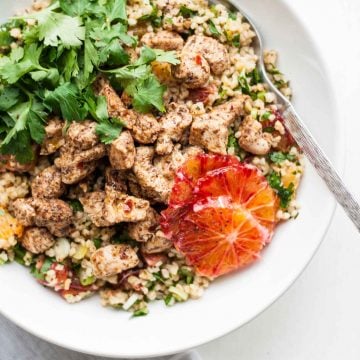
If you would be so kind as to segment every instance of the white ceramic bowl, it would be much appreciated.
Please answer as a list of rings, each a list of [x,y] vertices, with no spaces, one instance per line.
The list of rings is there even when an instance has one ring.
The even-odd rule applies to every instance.
[[[329,224],[334,208],[334,201],[312,169],[308,166],[300,190],[299,197],[302,207],[299,218],[280,226],[273,241],[263,253],[263,259],[247,269],[218,280],[210,286],[201,300],[188,302],[167,309],[161,301],[150,306],[150,314],[144,318],[129,319],[129,314],[101,307],[97,296],[76,305],[68,305],[60,297],[38,285],[25,269],[16,264],[0,267],[0,282],[1,286],[0,309],[3,314],[23,328],[44,339],[62,346],[83,352],[112,357],[147,357],[178,352],[215,339],[241,326],[256,316],[278,298],[300,274],[317,249]],[[280,68],[291,78],[295,96],[295,105],[329,156],[337,165],[342,157],[342,138],[331,87],[323,62],[310,35],[288,5],[280,0],[242,0],[237,2],[259,24],[269,48],[279,49],[281,56]],[[26,1],[1,0],[0,5],[1,21],[9,16]]]

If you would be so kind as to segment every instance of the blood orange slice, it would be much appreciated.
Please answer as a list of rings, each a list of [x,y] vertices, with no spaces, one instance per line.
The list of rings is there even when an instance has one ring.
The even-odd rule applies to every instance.
[[[199,178],[204,177],[209,171],[231,165],[240,164],[239,160],[235,156],[209,155],[203,154],[191,158],[176,172],[174,185],[172,191],[169,202],[170,206],[184,205],[187,202],[193,200],[193,190]]]
[[[162,213],[162,227],[165,234],[173,240],[175,246],[196,269],[199,274],[211,277],[216,277],[250,264],[258,258],[261,250],[271,239],[276,221],[276,212],[278,208],[278,203],[276,195],[265,179],[255,167],[239,163],[208,171],[191,184],[193,200],[188,199],[183,206],[178,205],[170,207]]]

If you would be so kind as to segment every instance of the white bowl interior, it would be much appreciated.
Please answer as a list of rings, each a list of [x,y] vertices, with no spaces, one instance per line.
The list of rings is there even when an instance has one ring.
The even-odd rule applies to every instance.
[[[301,272],[318,247],[330,220],[334,207],[334,201],[309,165],[298,196],[302,206],[299,218],[280,226],[273,241],[264,252],[262,260],[247,269],[221,279],[212,284],[201,300],[188,302],[168,309],[161,301],[150,306],[150,314],[143,318],[129,319],[129,314],[102,308],[97,297],[88,300],[76,305],[68,305],[60,297],[38,285],[27,272],[27,270],[16,264],[0,267],[0,281],[2,288],[0,299],[0,311],[17,324],[40,337],[60,345],[80,351],[100,355],[116,357],[142,357],[173,353],[207,342],[240,326],[253,318],[279,297]],[[299,112],[329,156],[337,165],[340,158],[339,124],[331,88],[322,61],[310,36],[288,6],[280,0],[243,0],[235,2],[252,16],[263,32],[268,47],[280,50],[280,68],[291,80],[295,95],[294,102]],[[0,4],[0,16],[3,21],[28,1],[12,1],[2,0]]]

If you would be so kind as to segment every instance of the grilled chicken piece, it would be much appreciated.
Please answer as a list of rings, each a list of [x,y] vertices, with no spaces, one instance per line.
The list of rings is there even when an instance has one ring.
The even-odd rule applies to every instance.
[[[49,155],[54,153],[64,144],[65,140],[63,134],[64,129],[65,125],[65,122],[56,117],[51,119],[50,119],[45,127],[45,132],[46,134],[40,151],[40,155]]]
[[[190,89],[202,87],[206,85],[209,79],[210,75],[210,67],[208,63],[205,59],[200,53],[190,52],[182,52],[180,56],[180,64],[172,66],[172,74],[174,78],[182,82]]]
[[[106,227],[114,225],[108,221],[106,216],[104,204],[106,195],[104,191],[97,191],[91,192],[86,194],[79,199],[84,208],[84,212],[88,214],[91,220],[96,226],[101,227]]]
[[[57,198],[61,196],[65,191],[65,187],[61,180],[61,173],[54,165],[45,169],[39,174],[35,177],[31,184],[32,194],[33,198]]]
[[[161,155],[170,154],[173,150],[174,146],[173,142],[179,142],[184,132],[190,125],[192,121],[192,116],[188,109],[185,105],[181,105],[174,103],[170,103],[168,109],[168,111],[160,120],[161,131],[158,137],[155,149],[157,154]]]
[[[174,50],[180,50],[184,45],[184,41],[178,33],[164,30],[163,31],[159,31],[155,33],[147,33],[141,38],[141,42],[151,48],[160,49],[167,51]]]
[[[160,216],[153,208],[149,207],[146,213],[146,217],[144,220],[134,223],[130,223],[127,228],[129,236],[133,239],[139,242],[145,242],[151,240],[155,236],[155,232],[159,229],[160,225],[159,226],[160,220]]]
[[[172,241],[166,238],[165,237],[161,231],[157,231],[156,235],[153,238],[142,244],[141,249],[142,252],[146,254],[154,254],[163,252],[169,250],[173,245]]]
[[[98,191],[86,194],[82,197],[80,199],[85,211],[96,226],[103,227],[111,226],[121,222],[136,222],[145,219],[147,210],[149,207],[149,201],[131,196],[115,190],[111,187],[107,187],[106,192]]]
[[[124,271],[135,267],[139,264],[139,260],[137,255],[135,251],[131,246],[124,244],[120,244],[116,245],[108,245],[99,249],[92,254],[91,258],[91,262],[93,267],[94,275],[97,277],[102,278],[112,276],[120,273]]]
[[[99,138],[96,133],[96,129],[97,123],[89,120],[81,122],[72,122],[68,129],[66,136],[66,140],[67,145],[75,149],[84,150],[88,150],[96,146],[99,142]]]
[[[240,135],[238,140],[240,147],[249,152],[256,155],[265,155],[271,150],[271,145],[272,135],[268,133],[263,132],[262,124],[258,121],[252,118],[252,116],[247,116],[242,122],[239,128]]]
[[[149,207],[149,202],[145,200],[124,194],[112,189],[107,189],[105,200],[105,208],[106,218],[109,222],[114,224],[122,222],[136,222],[145,219],[147,211]]]
[[[212,72],[216,75],[220,75],[226,70],[230,67],[230,60],[228,52],[225,46],[215,39],[211,37],[200,35],[193,35],[187,39],[186,43],[182,51],[189,54],[194,53],[200,53],[205,59],[208,63]]]
[[[243,114],[243,108],[246,97],[242,96],[239,96],[221,105],[214,107],[212,111],[208,113],[195,117],[191,127],[190,136],[189,140],[190,144],[199,146],[215,153],[222,154],[227,154],[228,130],[229,127],[239,115]]]
[[[133,139],[129,131],[123,131],[117,139],[110,145],[109,156],[109,160],[112,167],[117,170],[124,170],[132,168],[134,161],[136,152]]]
[[[43,253],[49,249],[54,245],[55,241],[53,236],[46,228],[32,227],[27,229],[26,229],[20,241],[21,245],[27,250],[34,254],[39,254]]]
[[[151,114],[138,114],[134,125],[131,132],[134,139],[138,142],[142,144],[150,144],[155,142],[157,138],[160,131],[160,125],[156,118]]]
[[[14,201],[13,208],[15,216],[20,223],[24,226],[32,226],[45,227],[54,235],[60,237],[67,235],[73,218],[73,212],[70,206],[64,201],[57,199],[28,198],[26,199],[18,199]]]

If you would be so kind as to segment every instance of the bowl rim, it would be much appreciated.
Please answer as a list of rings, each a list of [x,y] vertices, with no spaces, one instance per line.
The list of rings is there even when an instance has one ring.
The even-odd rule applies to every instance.
[[[258,313],[250,315],[240,324],[230,327],[226,332],[221,331],[217,334],[215,330],[201,341],[188,342],[188,345],[174,346],[172,351],[167,350],[157,352],[156,354],[148,355],[141,352],[137,354],[94,352],[67,344],[62,343],[53,338],[51,338],[37,332],[36,328],[32,328],[17,320],[13,320],[11,314],[6,313],[3,309],[0,308],[0,314],[13,323],[30,334],[50,343],[76,352],[86,354],[110,358],[117,358],[121,357],[130,359],[151,358],[162,356],[171,355],[186,351],[205,344],[216,339],[220,339],[225,336],[235,331],[258,317],[287,292],[302,274],[318,251],[328,232],[334,216],[337,206],[335,199],[332,199],[332,211],[327,222],[322,235],[316,247],[311,255],[303,265],[298,274],[271,298]],[[345,167],[346,153],[344,146],[345,142],[345,133],[344,118],[340,114],[338,101],[335,95],[335,89],[334,80],[329,69],[329,66],[322,53],[319,49],[319,45],[308,29],[304,21],[295,10],[291,1],[285,0],[278,0],[294,17],[311,43],[313,49],[327,77],[327,81],[330,85],[329,90],[329,95],[335,115],[334,116],[337,120],[335,123],[337,134],[336,150],[332,160],[333,163],[341,175],[344,173]],[[310,166],[308,161],[306,166]]]

